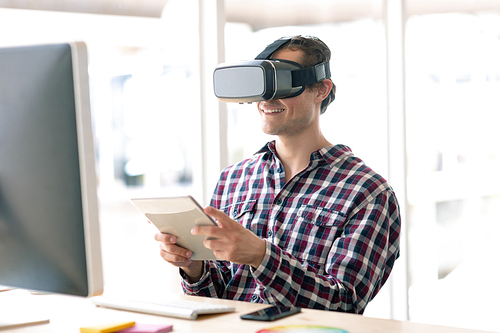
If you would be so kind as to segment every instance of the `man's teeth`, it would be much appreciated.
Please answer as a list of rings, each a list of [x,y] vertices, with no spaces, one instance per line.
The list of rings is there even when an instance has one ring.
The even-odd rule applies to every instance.
[[[275,109],[271,110],[261,110],[265,113],[279,113],[284,111],[286,109]]]

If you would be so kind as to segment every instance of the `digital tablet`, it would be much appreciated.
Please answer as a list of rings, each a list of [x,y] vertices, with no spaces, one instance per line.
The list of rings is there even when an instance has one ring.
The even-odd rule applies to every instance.
[[[203,244],[206,236],[200,235],[192,235],[190,231],[195,226],[208,226],[217,225],[211,217],[205,214],[201,206],[190,196],[183,196],[181,197],[151,198],[147,199],[143,198],[131,199],[132,204],[137,208],[163,233],[171,234],[177,237],[177,244],[193,252],[191,260],[205,260],[216,259],[212,250],[205,248]]]

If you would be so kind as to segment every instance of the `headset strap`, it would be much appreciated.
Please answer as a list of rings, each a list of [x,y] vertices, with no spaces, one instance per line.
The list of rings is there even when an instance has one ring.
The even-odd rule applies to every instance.
[[[317,65],[305,68],[294,70],[292,72],[292,86],[294,87],[299,86],[303,86],[316,83],[321,81],[331,76],[329,63],[319,63]]]
[[[292,71],[292,87],[303,86],[319,82],[331,76],[329,63],[321,63],[313,66]],[[291,37],[282,37],[267,46],[254,60],[265,60],[269,59],[272,54],[291,39]],[[298,66],[303,67],[298,64]]]
[[[268,45],[255,59],[256,60],[264,60],[269,59],[269,58],[274,52],[291,39],[290,37],[283,37],[279,39]]]

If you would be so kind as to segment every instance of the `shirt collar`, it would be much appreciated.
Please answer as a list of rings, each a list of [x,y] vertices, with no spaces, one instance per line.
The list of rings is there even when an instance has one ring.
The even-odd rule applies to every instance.
[[[332,166],[340,161],[345,159],[353,155],[352,150],[347,146],[340,144],[336,144],[338,145],[333,145],[324,147],[318,150],[313,152],[310,157],[310,161],[319,161],[324,160],[328,164]],[[274,140],[269,142],[265,145],[258,151],[254,154],[267,153],[271,153],[277,156],[276,148],[276,144]]]
[[[259,150],[253,155],[256,155],[262,153],[270,152],[276,154],[275,142],[274,140],[267,143]]]

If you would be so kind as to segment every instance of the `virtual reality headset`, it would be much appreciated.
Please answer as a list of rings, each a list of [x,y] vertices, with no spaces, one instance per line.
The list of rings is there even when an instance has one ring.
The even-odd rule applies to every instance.
[[[214,86],[214,92],[217,98],[224,102],[248,103],[276,99],[281,99],[293,97],[301,94],[305,89],[307,85],[319,82],[331,76],[329,63],[325,62],[309,67],[305,68],[298,63],[292,61],[277,59],[268,59],[276,50],[291,38],[282,38],[271,44],[252,61],[246,61],[230,64],[222,64],[218,65],[213,74]]]

